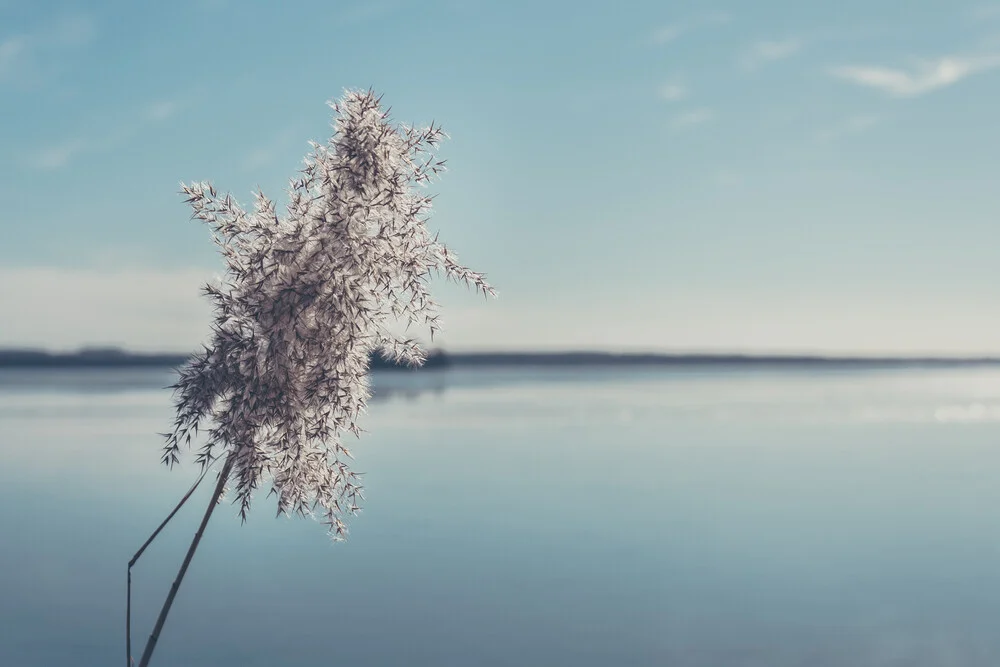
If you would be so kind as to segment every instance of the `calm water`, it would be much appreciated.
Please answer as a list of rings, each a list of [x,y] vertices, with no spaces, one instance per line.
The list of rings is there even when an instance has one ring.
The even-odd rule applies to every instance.
[[[316,522],[273,518],[273,503],[263,498],[246,526],[226,504],[215,515],[171,613],[152,664],[160,666],[390,665],[425,666],[509,665],[838,666],[1000,665],[1000,369],[805,372],[505,371],[380,377],[366,423],[369,432],[355,448],[369,498],[346,544],[332,545]],[[170,426],[169,372],[147,371],[0,372],[0,666],[123,665],[125,562],[193,481],[193,465],[169,471],[158,466],[159,433]],[[138,655],[208,497],[209,483],[176,518],[135,568],[134,651]]]

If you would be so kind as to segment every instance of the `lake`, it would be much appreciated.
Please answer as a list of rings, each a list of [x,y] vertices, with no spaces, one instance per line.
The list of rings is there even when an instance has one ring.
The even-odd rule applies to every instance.
[[[871,667],[1000,665],[1000,368],[954,369],[479,369],[378,375],[362,439],[352,447],[365,480],[367,501],[346,543],[333,544],[317,522],[274,517],[274,501],[261,493],[250,521],[241,526],[234,505],[219,506],[184,581],[151,663],[157,666],[427,665]],[[189,458],[173,472],[159,465],[160,436],[172,421],[169,370],[0,370],[0,665],[99,667],[124,664],[125,566],[130,557],[188,488],[198,472]],[[134,568],[133,653],[138,657],[212,490],[208,479]]]

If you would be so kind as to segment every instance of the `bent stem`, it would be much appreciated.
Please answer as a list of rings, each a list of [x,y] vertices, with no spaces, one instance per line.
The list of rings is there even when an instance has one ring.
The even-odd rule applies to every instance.
[[[220,499],[235,459],[230,454],[220,474],[217,485],[198,529],[194,537],[162,608],[139,663],[139,667],[147,667],[165,621],[177,592],[200,541],[211,516]]]

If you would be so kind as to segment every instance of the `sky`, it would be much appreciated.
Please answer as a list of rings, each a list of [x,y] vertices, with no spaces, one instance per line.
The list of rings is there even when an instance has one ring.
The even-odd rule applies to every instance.
[[[211,314],[198,288],[223,270],[207,228],[193,221],[178,192],[181,182],[208,180],[247,205],[255,186],[279,200],[313,141],[329,139],[332,101],[346,89],[374,88],[400,123],[440,123],[451,138],[440,147],[449,169],[431,190],[438,195],[430,225],[466,264],[487,274],[500,296],[492,302],[443,281],[434,284],[442,304],[443,333],[435,342],[450,350],[557,350],[1000,354],[1000,122],[1000,3],[850,0],[828,3],[764,0],[751,3],[433,0],[384,2],[181,0],[173,3],[0,1],[0,347],[121,346],[137,350],[190,351],[208,337]]]

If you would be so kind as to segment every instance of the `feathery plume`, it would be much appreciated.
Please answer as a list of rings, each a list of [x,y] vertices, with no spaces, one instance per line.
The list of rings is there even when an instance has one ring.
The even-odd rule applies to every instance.
[[[209,344],[182,369],[175,390],[176,420],[163,450],[162,462],[172,466],[200,428],[208,424],[207,439],[195,458],[203,466],[227,456],[242,517],[245,521],[254,492],[267,482],[277,499],[278,514],[319,515],[336,540],[346,536],[345,518],[357,512],[363,497],[359,474],[351,469],[344,435],[361,433],[358,421],[370,396],[368,365],[372,352],[412,365],[421,365],[427,355],[417,340],[389,333],[392,322],[426,326],[432,339],[439,326],[437,308],[428,288],[428,279],[436,272],[495,297],[484,276],[461,265],[454,254],[426,229],[432,199],[418,190],[445,168],[433,151],[445,136],[440,127],[395,126],[372,91],[347,91],[341,100],[330,104],[335,113],[333,136],[325,146],[313,142],[303,170],[290,184],[287,212],[279,217],[274,203],[258,190],[252,211],[246,212],[229,194],[221,195],[207,182],[181,186],[194,218],[209,224],[227,266],[225,280],[204,288],[216,311]]]

